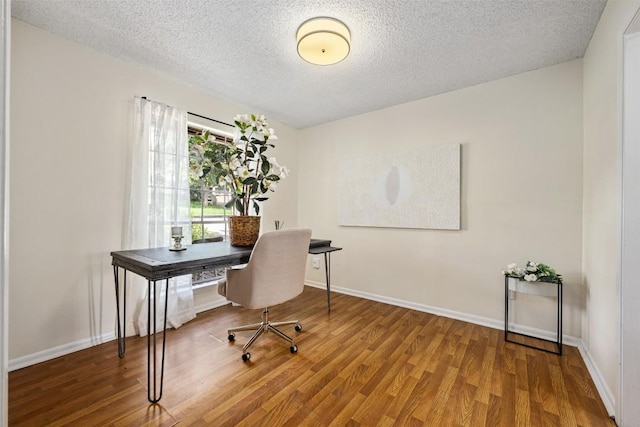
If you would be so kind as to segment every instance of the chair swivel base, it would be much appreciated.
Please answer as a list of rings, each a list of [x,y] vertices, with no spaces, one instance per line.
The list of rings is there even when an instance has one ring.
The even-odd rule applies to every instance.
[[[291,344],[290,349],[290,353],[295,353],[299,350],[294,343],[294,339],[290,337],[276,327],[294,324],[297,332],[301,331],[302,327],[298,321],[296,320],[277,322],[270,322],[268,308],[264,308],[262,316],[262,321],[259,323],[252,324],[228,329],[228,340],[231,342],[235,341],[235,332],[255,330],[255,332],[243,347],[242,361],[246,361],[250,360],[251,355],[247,350],[259,336],[270,331],[287,341]]]

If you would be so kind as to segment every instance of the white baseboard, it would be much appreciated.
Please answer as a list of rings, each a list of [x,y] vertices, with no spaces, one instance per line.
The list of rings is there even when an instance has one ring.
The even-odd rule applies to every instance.
[[[77,341],[41,351],[14,359],[9,360],[8,367],[9,372],[50,360],[62,356],[88,348],[97,345],[111,341],[116,339],[114,332],[104,334],[99,336]],[[229,304],[224,298],[196,306],[196,313],[200,313],[208,310]]]
[[[340,293],[389,304],[464,321],[497,329],[504,330],[504,321],[478,316],[417,303],[350,289],[332,286],[331,290]],[[615,397],[605,382],[601,373],[594,362],[589,352],[584,346],[581,339],[573,336],[563,334],[563,343],[569,345],[577,347],[593,380],[597,390],[609,415],[615,416]],[[533,328],[514,325],[509,330],[549,340],[555,340],[556,336],[555,332]],[[326,290],[326,285],[322,282],[306,281],[306,285]]]
[[[503,321],[431,306],[408,301],[350,289],[332,286],[332,291],[353,296],[428,313],[464,321],[501,330],[505,329]],[[99,336],[77,341],[10,360],[8,366],[9,372],[49,360],[88,348],[92,346],[115,340],[114,332]],[[603,379],[588,350],[584,348],[582,341],[576,337],[563,335],[563,343],[577,347],[591,376],[609,414],[614,416],[615,410],[615,398]],[[555,332],[514,325],[513,331],[546,339],[555,339]],[[198,313],[226,305],[230,303],[224,299],[220,299],[196,306],[196,312]],[[306,281],[306,285],[326,290],[326,285],[320,282]]]
[[[223,298],[222,298],[195,306],[196,313],[199,313],[220,307],[230,304],[230,302]]]
[[[615,413],[615,399],[614,395],[609,388],[604,380],[602,375],[596,364],[594,362],[589,351],[584,346],[582,342],[578,345],[578,349],[593,380],[597,390],[609,415],[614,417]]]
[[[504,320],[493,319],[475,315],[441,308],[413,302],[351,289],[332,286],[330,290],[340,293],[411,309],[432,314],[464,321],[500,330],[504,330]],[[510,331],[521,333],[544,339],[556,341],[556,332],[523,326],[510,324]],[[581,341],[579,338],[563,334],[563,344],[579,347]],[[323,282],[305,281],[306,285],[326,290],[326,286]]]
[[[99,336],[77,341],[52,348],[17,358],[9,360],[8,368],[9,372],[39,363],[91,347],[96,345],[115,340],[115,332],[111,332]]]

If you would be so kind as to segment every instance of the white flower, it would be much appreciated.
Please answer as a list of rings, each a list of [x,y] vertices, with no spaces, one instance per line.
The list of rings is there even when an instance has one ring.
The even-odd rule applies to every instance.
[[[515,263],[511,263],[507,265],[507,269],[510,270],[515,270],[517,268],[517,264]]]
[[[275,191],[277,187],[277,183],[275,181],[271,181],[267,180],[264,182],[264,186],[268,189],[272,191]]]
[[[537,271],[537,267],[532,265],[530,265],[526,267],[527,271],[532,272],[533,272]]]
[[[193,144],[191,148],[192,152],[193,152],[201,156],[204,154],[204,148],[202,145],[198,144]]]
[[[275,157],[270,157],[268,160],[268,161],[270,165],[270,170],[268,174],[270,175],[275,174],[277,175],[280,171],[280,166],[277,161]]]
[[[538,278],[537,277],[535,274],[527,274],[529,275],[524,275],[524,280],[529,282],[533,282],[537,281]]]
[[[238,170],[242,165],[240,161],[237,156],[238,155],[233,155],[235,156],[232,156],[229,162],[229,168],[234,171]]]
[[[272,157],[268,159],[271,167],[269,171],[268,175],[275,175],[279,176],[280,179],[283,179],[287,177],[289,173],[290,172],[288,168],[279,165],[275,157]]]
[[[261,132],[265,140],[266,139],[278,139],[273,128],[268,128],[264,127],[266,128],[262,128]]]
[[[202,165],[198,164],[195,164],[190,166],[190,170],[191,174],[192,174],[198,177],[198,178],[202,177],[203,173]]]
[[[235,172],[237,172],[237,176],[241,179],[245,179],[250,177],[251,175],[251,173],[246,166],[242,166]]]
[[[243,124],[247,125],[251,123],[251,119],[249,115],[250,114],[239,114],[234,117],[234,122],[239,122]]]

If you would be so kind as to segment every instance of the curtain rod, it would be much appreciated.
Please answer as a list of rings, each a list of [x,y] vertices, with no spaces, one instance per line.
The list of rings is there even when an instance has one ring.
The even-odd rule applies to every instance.
[[[218,120],[211,118],[198,114],[190,112],[187,112],[187,114],[204,119],[208,120],[225,125],[232,127],[234,127],[234,125]],[[146,96],[144,96],[140,98],[142,99],[149,100]]]

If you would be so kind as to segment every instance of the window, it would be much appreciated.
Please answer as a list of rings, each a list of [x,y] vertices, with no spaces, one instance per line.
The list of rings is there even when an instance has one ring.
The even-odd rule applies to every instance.
[[[230,194],[226,186],[218,186],[216,182],[212,182],[211,176],[216,174],[208,174],[202,179],[190,177],[190,207],[192,226],[192,238],[193,242],[206,239],[218,239],[227,240],[229,235],[228,224],[228,218],[232,213],[231,209],[225,208],[225,204],[230,200]],[[201,134],[204,130],[208,130],[213,138],[220,141],[233,141],[230,133],[195,123],[188,122],[189,145],[191,146],[193,136]],[[223,268],[199,273],[193,275],[193,282],[194,286],[202,285],[209,282],[217,280],[225,275]]]

